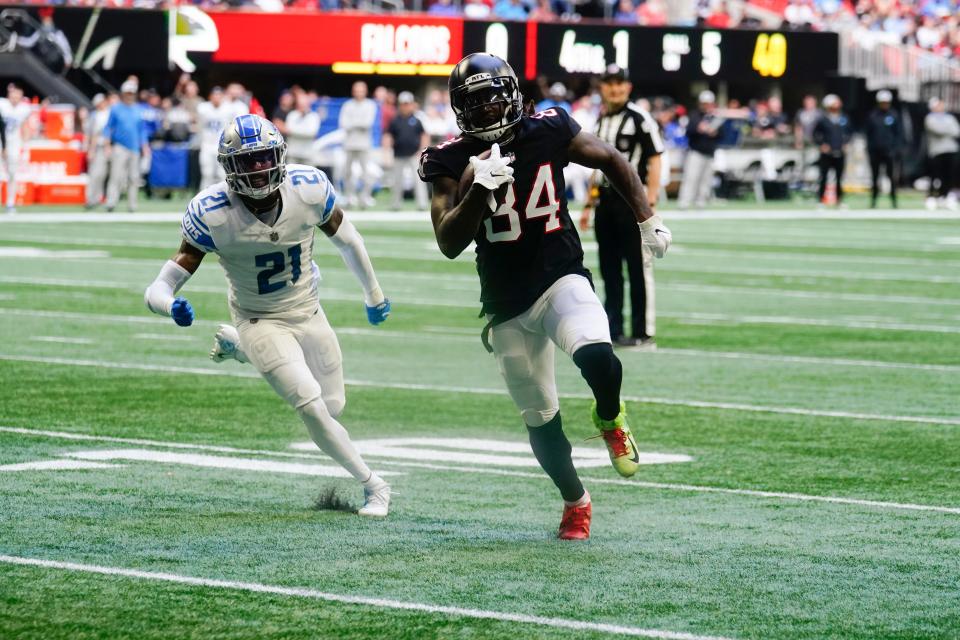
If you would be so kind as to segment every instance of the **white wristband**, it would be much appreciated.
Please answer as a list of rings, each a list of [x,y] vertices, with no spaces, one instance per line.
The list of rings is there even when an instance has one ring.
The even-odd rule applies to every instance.
[[[161,315],[170,316],[175,293],[185,284],[192,274],[173,260],[168,260],[163,266],[154,282],[145,289],[144,300],[147,308],[154,313]]]

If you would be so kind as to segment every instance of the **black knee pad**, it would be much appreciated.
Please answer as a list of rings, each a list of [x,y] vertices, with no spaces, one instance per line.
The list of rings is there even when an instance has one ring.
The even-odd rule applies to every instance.
[[[612,383],[619,384],[622,373],[622,365],[614,353],[611,343],[593,343],[582,347],[573,354],[572,359],[581,372],[581,374],[592,388],[596,383],[602,385]]]

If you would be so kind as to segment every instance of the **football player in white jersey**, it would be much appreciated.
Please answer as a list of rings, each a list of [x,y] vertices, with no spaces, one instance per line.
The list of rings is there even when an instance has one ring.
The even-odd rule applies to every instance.
[[[209,100],[198,105],[197,110],[200,139],[200,154],[199,158],[201,173],[201,188],[206,188],[225,179],[224,171],[218,162],[218,147],[221,134],[226,126],[236,117],[241,114],[241,110],[246,113],[247,109],[240,109],[235,101],[227,100],[224,90],[219,87],[214,87],[209,94]]]
[[[7,211],[11,213],[15,212],[16,190],[17,192],[16,178],[23,150],[23,142],[30,137],[29,121],[32,111],[30,104],[24,100],[24,93],[22,89],[14,84],[9,84],[6,98],[0,98],[0,115],[2,115],[5,127],[5,135],[4,162],[6,166],[8,177],[6,203]]]
[[[362,284],[368,320],[375,325],[385,321],[391,305],[382,293],[360,235],[338,206],[335,192],[326,175],[314,167],[285,163],[286,143],[273,123],[250,114],[234,118],[220,139],[218,159],[227,179],[200,192],[190,203],[181,225],[183,237],[180,248],[145,292],[145,303],[152,312],[171,317],[179,326],[189,326],[195,317],[190,303],[176,293],[194,273],[207,253],[217,253],[227,279],[233,326],[222,325],[212,356],[217,360],[233,357],[253,365],[281,397],[297,411],[315,443],[364,486],[365,503],[358,513],[368,516],[387,516],[391,487],[365,464],[338,418],[346,404],[339,343],[319,304],[316,286],[319,272],[312,258],[315,227],[319,227],[338,249],[346,265]]]

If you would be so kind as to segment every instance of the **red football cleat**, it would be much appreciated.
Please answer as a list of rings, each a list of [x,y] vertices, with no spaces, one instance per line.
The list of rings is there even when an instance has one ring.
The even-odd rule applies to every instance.
[[[592,514],[592,506],[589,501],[586,505],[565,507],[558,533],[558,538],[565,540],[585,540],[589,538],[590,534],[590,526]]]

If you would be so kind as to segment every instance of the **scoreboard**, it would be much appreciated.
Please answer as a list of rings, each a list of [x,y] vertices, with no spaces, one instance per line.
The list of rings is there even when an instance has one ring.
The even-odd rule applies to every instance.
[[[506,57],[515,68],[530,80],[540,74],[553,78],[574,74],[600,74],[609,63],[628,68],[633,81],[719,80],[734,81],[794,80],[801,81],[817,81],[838,70],[839,42],[837,34],[823,33],[738,30],[719,30],[677,27],[649,27],[597,24],[495,23],[466,21],[464,33],[464,53],[487,51]]]

